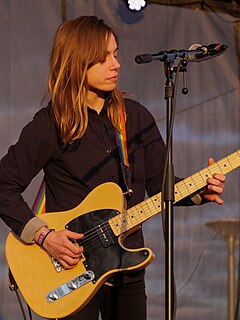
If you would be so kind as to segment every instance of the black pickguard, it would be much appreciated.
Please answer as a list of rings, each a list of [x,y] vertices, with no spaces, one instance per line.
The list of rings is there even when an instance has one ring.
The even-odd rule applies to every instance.
[[[122,269],[116,271],[127,271],[125,269],[136,266],[146,260],[150,253],[145,249],[139,249],[133,252],[125,250],[119,245],[118,238],[114,234],[108,222],[108,220],[117,215],[119,212],[112,209],[106,209],[102,210],[98,210],[89,212],[74,219],[67,224],[66,228],[71,231],[85,234],[83,238],[78,243],[84,247],[85,266],[87,270],[91,270],[95,273],[95,282],[104,274],[109,271],[116,269]]]

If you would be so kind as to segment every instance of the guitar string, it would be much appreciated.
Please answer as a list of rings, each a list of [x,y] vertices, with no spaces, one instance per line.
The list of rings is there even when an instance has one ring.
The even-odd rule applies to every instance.
[[[84,233],[84,237],[83,240],[78,241],[80,245],[86,246],[102,234],[102,230],[109,233],[110,236],[110,232],[112,229],[108,222],[109,221],[102,223]],[[191,178],[191,180],[195,186],[194,189],[198,190],[199,188],[198,184],[197,183],[197,179],[198,181],[202,180],[201,186],[201,187],[205,185],[206,184],[203,179],[201,173],[205,173],[204,174],[207,178],[209,174],[205,174],[206,171],[210,173],[212,175],[215,169],[216,168],[221,169],[219,165],[220,160],[219,162],[214,163],[211,168],[208,167],[196,173],[195,176],[197,176],[201,178],[201,179],[197,178],[193,179],[192,176],[183,180],[176,184],[176,188],[178,185],[182,183],[185,187],[187,189],[187,193],[189,194],[189,190],[188,185],[192,188],[192,183],[187,184],[186,181],[187,180]],[[141,203],[137,206],[143,209],[143,210],[138,211],[136,208],[136,214],[137,212],[141,219],[142,218],[142,214],[145,210],[141,207],[147,207],[148,211],[152,211],[150,209],[149,202],[152,202],[152,206],[154,206],[153,199],[154,197],[152,197]],[[126,226],[125,220],[123,216],[123,212],[119,216],[111,217],[118,219],[118,221],[123,223],[121,224]],[[157,194],[161,196],[161,193]],[[128,231],[126,230],[125,230],[121,232]],[[203,181],[204,185],[202,185]],[[148,216],[151,217],[152,215]],[[143,218],[142,221],[140,222],[143,222]],[[132,210],[134,210],[133,207]],[[212,169],[214,170],[209,170]],[[157,195],[154,196],[156,197]],[[136,223],[135,226],[137,225]]]
[[[151,217],[152,215],[151,213],[148,217],[145,213],[146,208],[150,213],[154,207],[155,211],[156,212],[161,211],[161,206],[158,205],[154,203],[157,199],[157,195],[160,199],[161,197],[161,192],[153,197],[147,199],[136,206],[138,208],[134,209],[134,207],[129,209],[129,217],[131,217],[131,213],[133,211],[135,211],[135,213],[132,217],[133,218],[134,217],[137,222],[131,227],[137,226],[137,225]],[[92,243],[91,242],[99,237],[102,233],[106,233],[107,231],[109,235],[112,229],[108,222],[109,221],[106,221],[91,229],[84,233],[84,238],[79,240],[78,243],[83,246],[87,246]],[[126,229],[126,230],[121,230],[122,232],[127,231],[126,225],[126,220],[123,212],[117,216],[111,217],[116,219],[116,225],[114,225],[120,228],[121,229]],[[142,219],[143,214],[143,212],[145,216],[144,220],[143,217]],[[123,226],[123,228],[119,227],[119,224]],[[188,190],[187,185],[186,188]],[[129,221],[132,222],[132,220]]]
[[[150,198],[145,201],[139,204],[137,207],[141,207],[141,210],[136,209],[132,208],[129,209],[129,217],[131,217],[130,221],[126,223],[126,219],[124,217],[124,213],[128,213],[126,211],[122,213],[117,216],[111,217],[117,219],[116,224],[117,226],[121,225],[124,227],[120,227],[121,231],[121,233],[123,233],[129,229],[130,229],[129,225],[130,223],[132,224],[131,228],[132,228],[147,220],[148,218],[152,216],[152,214],[148,216],[147,216],[144,212],[146,208],[150,213],[154,207],[156,213],[160,211],[160,206],[153,203],[158,199],[154,199]],[[78,243],[83,246],[88,246],[92,241],[96,239],[104,233],[106,234],[107,233],[112,237],[111,233],[112,229],[108,222],[109,221],[106,221],[91,229],[84,233],[84,238],[79,240]],[[143,212],[144,214],[145,214],[145,215],[144,220],[142,216]],[[131,214],[132,211],[136,211],[134,212]],[[134,220],[136,222],[133,222],[133,218]],[[104,241],[104,237],[103,235],[103,239]],[[159,210],[156,209],[158,208]],[[128,227],[127,229],[125,228]]]
[[[84,233],[84,238],[79,240],[78,242],[82,245],[84,245],[88,244],[91,240],[95,239],[95,236],[101,234],[101,229],[105,232],[110,232],[112,229],[108,222],[109,221],[106,221],[102,223],[89,230]],[[136,222],[132,227],[136,226],[140,223],[143,222],[143,218],[139,221],[138,219],[141,218],[141,210],[130,208],[129,211],[129,217],[135,218],[135,222],[137,219],[137,224]],[[126,219],[124,219],[124,212],[126,217],[126,215],[127,211],[123,212],[118,215],[113,217],[112,218],[116,220],[116,225],[119,226],[120,224],[125,225],[126,225]],[[154,206],[153,200],[150,198],[146,200],[146,207],[150,199],[152,202],[152,206]],[[142,202],[136,207],[144,206],[144,202]],[[135,215],[131,215],[131,212],[134,211],[135,209]],[[139,217],[137,217],[138,214]]]
[[[84,237],[83,239],[79,241],[79,244],[83,246],[85,245],[86,246],[102,234],[106,232],[110,232],[112,230],[110,225],[109,224],[107,220],[106,222],[102,223],[95,227],[89,230],[85,233],[84,232]],[[142,217],[143,212],[144,213],[147,220],[147,216],[144,212],[146,207],[147,211],[152,212],[151,207],[154,207],[154,203],[151,197],[150,199],[149,197],[148,201],[142,202],[137,206],[141,209],[139,210],[135,209],[135,213],[140,217],[140,222],[138,220],[138,223],[134,225],[140,224],[139,223],[145,221]],[[127,224],[126,225],[126,220],[122,213],[118,216],[112,217],[119,221],[117,221],[117,225],[119,226],[119,224],[123,225],[125,229]],[[121,231],[123,232],[128,230],[123,230]],[[159,210],[161,209],[159,206]],[[148,216],[151,217],[152,215]]]
[[[109,236],[112,229],[108,221],[106,221],[102,223],[89,230],[84,233],[84,238],[79,240],[78,243],[81,245],[87,245],[93,240],[94,240],[102,234],[108,232]],[[136,222],[137,220],[136,224],[135,221],[133,227],[137,225],[142,222],[143,222],[143,218],[139,222],[139,217],[142,218],[142,216],[141,214],[144,210],[137,211],[139,210],[135,209],[135,215],[130,215],[133,210],[133,208],[129,209],[129,217],[132,217],[131,222],[134,217]],[[116,225],[119,226],[120,224],[124,225],[124,229],[126,225],[126,220],[125,218],[127,211],[123,213],[122,213],[117,216],[111,217],[116,219]],[[141,202],[141,206],[145,205]],[[154,204],[153,202],[152,207]],[[147,209],[150,210],[150,208]],[[127,230],[122,231],[123,232]]]
[[[83,246],[87,246],[93,240],[97,239],[102,233],[107,232],[110,234],[110,232],[112,229],[108,222],[109,221],[106,221],[93,228],[89,230],[84,233],[84,237],[83,239],[79,241],[79,244]],[[151,197],[149,200],[139,204],[138,207],[140,207],[140,210],[135,209],[135,214],[137,214],[141,218],[136,225],[146,220],[142,219],[142,215],[146,209],[151,212],[151,207],[156,207]],[[126,224],[126,220],[124,218],[123,213],[118,216],[112,217],[117,219],[117,225],[122,224],[120,225],[124,225],[124,229],[125,229]],[[147,214],[146,216],[145,214],[146,218],[147,220]],[[127,230],[125,230],[121,231],[123,232]],[[186,189],[188,189],[187,187],[186,185]],[[152,215],[148,216],[151,217]]]
[[[85,233],[84,234],[84,238],[79,240],[78,243],[83,246],[85,245],[86,246],[103,234],[104,234],[108,233],[111,237],[112,236],[111,233],[112,229],[107,220],[106,222],[102,223],[95,227],[89,230]],[[124,219],[120,219],[122,218],[122,214],[121,213],[121,217],[112,217],[115,218],[119,218],[116,220],[120,221],[118,223],[119,225],[122,221],[122,224],[124,224]],[[104,240],[104,235],[103,238]],[[87,237],[86,235],[87,233]],[[113,233],[114,235],[114,232]]]

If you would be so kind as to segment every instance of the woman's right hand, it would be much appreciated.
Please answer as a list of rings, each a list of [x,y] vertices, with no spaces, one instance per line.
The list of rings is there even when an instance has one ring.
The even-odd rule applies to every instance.
[[[53,231],[49,233],[45,239],[43,244],[43,248],[54,258],[66,269],[71,269],[75,267],[78,263],[82,256],[83,251],[83,247],[75,244],[74,241],[83,238],[83,234],[77,233],[67,230],[60,231]],[[39,234],[41,232],[41,228],[37,233]],[[37,238],[37,234],[35,238]]]

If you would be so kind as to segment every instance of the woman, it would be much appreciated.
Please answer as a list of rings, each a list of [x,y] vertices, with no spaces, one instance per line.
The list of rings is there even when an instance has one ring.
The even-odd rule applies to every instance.
[[[0,185],[1,217],[12,230],[26,243],[36,243],[40,245],[66,269],[74,268],[78,263],[85,248],[73,245],[73,240],[81,239],[84,235],[66,230],[56,232],[49,230],[47,225],[41,218],[35,216],[21,196],[35,175],[43,168],[46,187],[46,212],[57,212],[73,208],[81,202],[93,188],[105,182],[111,181],[117,183],[125,193],[130,187],[133,191],[133,195],[126,198],[128,209],[143,200],[146,192],[151,196],[160,192],[165,158],[165,146],[152,115],[142,106],[135,101],[125,98],[118,88],[117,83],[120,66],[118,59],[118,41],[116,32],[95,16],[84,16],[64,23],[57,30],[52,51],[50,67],[49,88],[51,99],[47,107],[40,110],[23,130],[17,143],[9,148],[7,155],[2,159],[0,167]],[[146,300],[144,280],[144,270],[121,275],[114,279],[114,286],[104,285],[87,305],[79,313],[64,319],[97,320],[100,311],[103,320],[137,319],[142,320],[146,319]],[[222,193],[225,177],[221,173],[208,180],[208,186],[201,195],[204,201],[214,201],[222,205],[222,199],[218,196]],[[131,172],[123,169],[116,141],[117,132],[124,134],[124,122],[126,126],[127,142],[127,150]],[[138,229],[126,239],[126,246],[132,248],[143,246],[142,232]],[[189,196],[182,204],[190,205],[194,203]],[[130,177],[130,186],[126,180]],[[209,165],[214,161],[210,158]]]

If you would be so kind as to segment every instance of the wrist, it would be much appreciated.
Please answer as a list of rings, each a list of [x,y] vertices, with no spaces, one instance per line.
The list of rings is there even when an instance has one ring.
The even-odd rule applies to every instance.
[[[48,227],[44,227],[42,228],[35,233],[35,235],[34,239],[37,244],[42,247],[43,247],[43,244],[46,238],[53,230],[54,229],[49,229]]]

